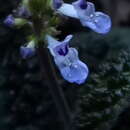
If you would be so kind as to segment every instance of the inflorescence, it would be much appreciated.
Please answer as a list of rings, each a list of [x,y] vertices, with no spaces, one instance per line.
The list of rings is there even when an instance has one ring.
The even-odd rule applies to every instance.
[[[82,26],[87,27],[98,33],[103,34],[105,34],[109,32],[111,28],[111,20],[109,16],[101,12],[95,10],[95,8],[94,4],[85,0],[78,0],[74,2],[71,4],[66,3],[65,4],[63,0],[23,0],[22,4],[20,6],[15,12],[15,14],[10,14],[4,21],[5,24],[10,27],[17,26],[22,26],[26,24],[27,24],[32,27],[34,23],[33,24],[34,20],[38,20],[41,21],[41,28],[40,37],[43,41],[43,43],[47,43],[47,47],[50,51],[50,52],[54,59],[54,61],[60,72],[63,78],[67,81],[71,83],[75,83],[80,84],[84,83],[88,76],[89,71],[87,65],[80,60],[78,56],[78,51],[74,48],[70,47],[69,43],[73,36],[74,35],[68,35],[63,41],[59,41],[54,38],[58,32],[56,28],[60,20],[60,17],[68,16],[79,20]],[[21,46],[20,51],[21,54],[24,59],[34,56],[35,54],[36,49],[37,45],[37,41],[33,36],[32,38],[28,43],[23,46]]]

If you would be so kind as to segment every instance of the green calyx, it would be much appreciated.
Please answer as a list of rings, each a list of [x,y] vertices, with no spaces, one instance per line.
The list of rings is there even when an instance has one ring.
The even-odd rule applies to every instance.
[[[23,0],[22,3],[22,5],[27,7],[29,4],[29,0]]]
[[[29,1],[29,5],[30,11],[31,11],[33,15],[38,15],[42,17],[42,16],[51,12],[52,12],[51,5],[51,0],[31,0]]]
[[[17,27],[21,27],[25,25],[26,24],[28,24],[28,21],[26,19],[20,18],[15,18],[15,26]]]
[[[36,40],[35,43],[41,44],[43,43],[45,38],[47,34],[54,36],[60,33],[60,32],[56,30],[57,25],[59,25],[60,21],[60,20],[52,6],[52,0],[23,0],[22,5],[26,7],[27,7],[27,8],[30,12],[31,15],[29,19],[27,19],[28,23],[31,23],[33,32],[32,33],[34,36]]]

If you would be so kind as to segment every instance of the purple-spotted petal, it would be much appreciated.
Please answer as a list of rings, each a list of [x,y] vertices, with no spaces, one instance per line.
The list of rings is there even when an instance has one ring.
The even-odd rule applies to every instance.
[[[94,4],[90,2],[86,2],[85,0],[79,0],[77,1],[72,3],[72,4],[74,7],[74,8],[76,11],[79,18],[80,19],[88,18],[89,20],[90,15],[95,13],[95,8]],[[81,7],[84,5],[85,6],[86,4],[86,8]]]
[[[88,75],[88,68],[83,62],[79,60],[78,55],[78,51],[74,48],[69,48],[68,44],[72,37],[72,35],[69,35],[65,38],[66,39],[60,42],[51,37],[52,36],[47,35],[46,38],[47,41],[49,45],[48,47],[50,51],[54,58],[54,61],[58,68],[60,72],[64,79],[71,83],[75,83],[80,84],[84,83]]]
[[[58,41],[49,35],[47,35],[46,38],[47,44],[48,42],[48,47],[52,55],[55,56],[60,55],[58,56],[63,56],[67,55],[69,46],[69,42],[72,38],[73,36],[72,35],[68,35],[63,41]]]
[[[76,11],[80,21],[83,26],[88,27],[94,31],[98,33],[104,34],[110,31],[111,27],[111,20],[109,16],[101,12],[95,12],[95,8],[93,3],[89,2],[87,2],[86,1],[87,5],[87,8],[81,8],[81,3],[85,3],[85,2],[84,0],[79,0],[75,2],[74,1],[73,5]]]
[[[69,48],[68,54],[66,56],[62,56],[58,55],[54,57],[54,60],[56,64],[59,68],[63,68],[63,67],[71,65],[72,63],[78,60],[79,60],[78,55],[78,51],[74,48]]]
[[[86,0],[80,0],[79,3],[80,8],[82,9],[86,9],[88,5],[87,4]]]
[[[61,47],[61,44],[60,46],[56,46],[54,50],[55,52],[56,53],[61,56],[63,56],[67,55],[69,48],[68,44],[67,43],[63,43]]]
[[[69,48],[69,52],[65,57],[61,56],[54,57],[54,60],[56,64],[60,71],[60,72],[64,79],[71,83],[75,83],[80,84],[84,83],[88,75],[88,68],[83,62],[79,60],[78,55],[78,53],[76,49],[74,48]]]

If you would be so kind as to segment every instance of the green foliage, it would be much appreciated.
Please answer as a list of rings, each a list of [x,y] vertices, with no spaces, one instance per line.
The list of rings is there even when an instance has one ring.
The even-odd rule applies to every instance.
[[[119,113],[127,104],[127,100],[126,100],[130,93],[130,45],[129,43],[130,39],[129,35],[130,31],[130,29],[124,29],[113,29],[111,33],[105,36],[99,35],[95,33],[87,33],[83,32],[76,34],[75,38],[73,39],[72,44],[77,45],[80,52],[82,58],[88,65],[90,69],[89,79],[88,80],[85,85],[80,88],[80,107],[81,109],[77,118],[78,118],[79,122],[78,126],[80,129],[87,130],[85,129],[92,130],[98,130],[103,129],[101,130],[106,130],[110,127],[112,123],[116,118]]]
[[[82,32],[77,34],[76,33],[71,45],[78,48],[81,59],[88,64],[90,69],[89,78],[83,86],[77,86],[73,84],[69,84],[65,82],[63,85],[65,89],[65,94],[73,111],[77,110],[76,115],[77,116],[75,124],[82,130],[95,130],[99,130],[103,126],[104,126],[103,130],[107,130],[107,126],[111,126],[111,120],[115,119],[120,111],[124,106],[126,101],[126,97],[129,96],[130,90],[129,92],[130,72],[130,61],[129,46],[130,36],[129,38],[130,29],[119,29],[121,28],[113,30],[110,34],[104,36],[91,32]],[[41,84],[40,72],[37,57],[33,57],[32,59],[22,60],[19,51],[20,44],[24,43],[26,41],[24,38],[25,36],[24,31],[9,30],[1,27],[0,30],[0,41],[1,45],[0,52],[0,59],[1,63],[0,68],[0,128],[3,130],[9,130],[13,128],[13,130],[43,130],[43,128],[46,130],[54,128],[60,130],[59,125],[61,123],[58,118],[58,114],[55,108],[55,106],[46,85],[46,81],[44,81],[45,85]],[[77,92],[79,95],[79,99],[77,102]],[[79,90],[78,92],[75,91]]]
[[[40,16],[41,15],[42,17],[44,13],[44,15],[47,14],[48,15],[51,10],[51,0],[30,0],[29,3],[29,7],[31,11],[34,16],[37,15],[35,16],[39,15]]]
[[[32,34],[39,43],[44,44],[45,46],[47,45],[43,43],[45,42],[45,36],[48,34],[53,35],[57,35],[57,33],[59,33],[56,29],[56,28],[60,21],[59,22],[59,18],[57,14],[55,13],[54,12],[52,5],[52,0],[25,0],[23,3],[23,5],[26,5],[30,12],[30,19],[27,19],[28,23],[28,24],[31,28],[32,32]],[[16,20],[19,22],[18,20],[20,19]],[[38,45],[37,42],[36,44]]]

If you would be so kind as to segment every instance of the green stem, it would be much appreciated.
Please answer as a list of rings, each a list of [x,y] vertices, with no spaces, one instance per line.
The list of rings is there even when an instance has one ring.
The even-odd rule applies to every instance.
[[[47,77],[46,80],[51,93],[53,99],[56,105],[56,107],[59,113],[61,120],[63,120],[64,125],[64,129],[66,130],[70,130],[71,129],[72,121],[72,115],[69,108],[68,104],[64,96],[63,90],[62,89],[60,85],[59,87],[58,81],[56,77],[56,75],[55,70],[51,61],[51,59],[49,51],[47,48],[39,47],[38,46],[37,51],[40,63],[41,73],[43,77]]]
[[[37,52],[39,59],[40,64],[41,72],[42,77],[45,78],[46,81],[48,86],[53,99],[55,103],[57,109],[59,113],[60,119],[63,120],[64,126],[64,130],[71,130],[72,120],[72,115],[70,109],[66,100],[64,96],[63,90],[62,90],[61,86],[59,86],[55,71],[51,58],[49,50],[46,48],[44,48],[44,45],[42,41],[41,36],[42,29],[44,26],[41,19],[36,18],[34,19],[33,20],[33,29],[37,39]]]

